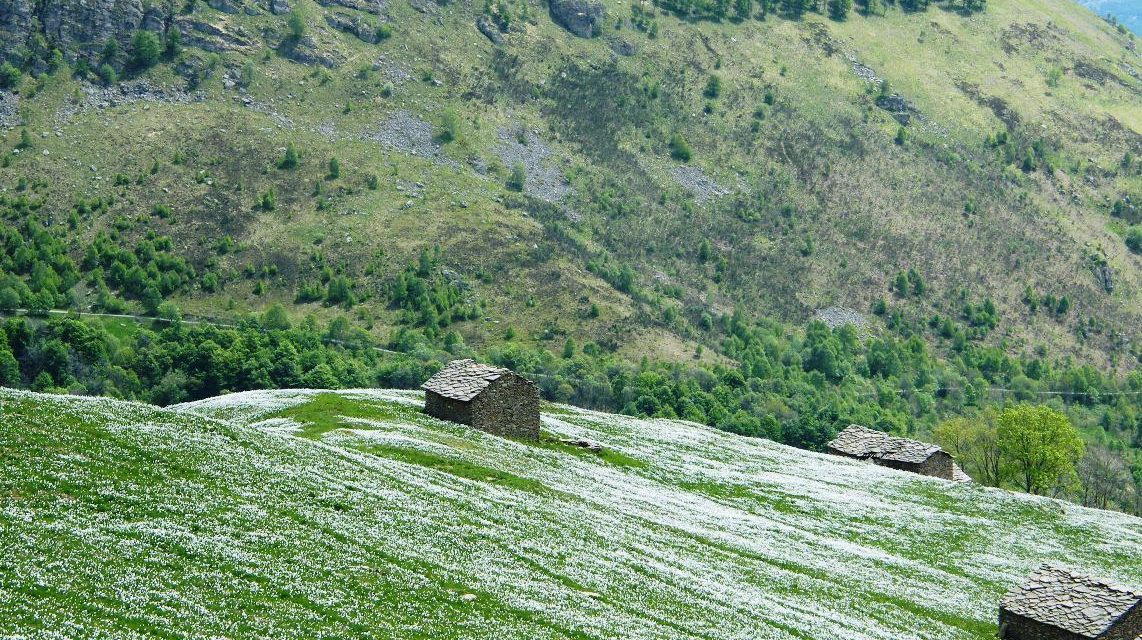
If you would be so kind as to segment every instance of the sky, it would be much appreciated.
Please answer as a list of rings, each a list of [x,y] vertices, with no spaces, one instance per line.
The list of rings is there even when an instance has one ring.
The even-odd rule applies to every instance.
[[[1079,0],[1079,2],[1099,15],[1112,14],[1136,34],[1142,35],[1142,0]]]

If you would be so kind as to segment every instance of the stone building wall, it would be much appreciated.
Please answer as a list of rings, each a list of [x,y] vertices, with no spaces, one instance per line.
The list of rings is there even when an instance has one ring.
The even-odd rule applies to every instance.
[[[874,457],[862,458],[828,446],[827,452],[833,455],[855,459],[863,459],[870,460],[875,464],[913,473],[946,479],[954,479],[953,469],[954,461],[951,455],[941,451],[934,454],[922,463],[910,463],[879,459]]]
[[[1089,638],[1015,614],[1001,608],[999,620],[999,639],[1004,640],[1090,640]]]
[[[889,461],[877,461],[877,463],[893,468],[919,474],[946,479],[953,479],[953,459],[948,453],[940,451],[934,454],[922,463],[908,463]]]
[[[425,413],[434,417],[463,424],[472,424],[471,402],[464,402],[444,397],[434,391],[425,391]]]
[[[1142,601],[1124,615],[1105,637],[1106,640],[1137,640],[1142,637]]]
[[[529,381],[516,375],[505,375],[495,381],[472,401],[472,417],[471,426],[492,434],[506,437],[535,440],[539,438],[540,421],[539,414],[539,394],[538,387]]]

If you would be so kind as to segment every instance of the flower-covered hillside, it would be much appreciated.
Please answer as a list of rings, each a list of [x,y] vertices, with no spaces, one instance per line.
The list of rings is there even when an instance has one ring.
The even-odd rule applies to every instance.
[[[1040,561],[1051,560],[1125,582],[1142,584],[1142,520],[1047,500],[908,475],[673,421],[633,419],[560,407],[544,415],[545,440],[534,444],[500,439],[420,415],[418,393],[382,391],[284,391],[238,394],[163,410],[139,404],[0,391],[0,563],[0,637],[543,638],[812,638],[816,639],[991,638],[998,596]],[[557,437],[587,438],[605,445],[601,454],[560,444]]]

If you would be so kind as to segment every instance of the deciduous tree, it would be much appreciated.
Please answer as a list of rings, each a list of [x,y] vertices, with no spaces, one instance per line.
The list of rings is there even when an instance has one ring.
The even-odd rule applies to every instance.
[[[1040,405],[1019,404],[1004,410],[997,419],[997,432],[999,448],[1005,459],[1012,465],[1014,473],[1023,489],[1030,493],[1040,494],[1072,479],[1075,474],[1075,465],[1083,455],[1083,444],[1076,430],[1064,415],[1051,407]]]

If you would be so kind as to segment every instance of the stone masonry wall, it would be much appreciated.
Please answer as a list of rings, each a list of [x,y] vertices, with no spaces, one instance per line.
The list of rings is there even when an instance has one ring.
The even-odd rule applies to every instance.
[[[472,401],[472,420],[471,425],[486,432],[505,437],[536,440],[539,436],[540,421],[539,414],[539,391],[535,385],[524,379],[514,375],[505,375],[494,382]]]
[[[472,424],[471,403],[463,402],[444,397],[434,391],[425,391],[425,413],[434,417],[463,424]]]
[[[947,479],[953,479],[953,460],[951,456],[944,452],[939,452],[929,457],[924,463],[896,463],[884,462],[885,466],[889,466],[895,468],[919,474]]]
[[[879,465],[899,470],[935,477],[947,479],[953,479],[953,458],[945,452],[939,452],[931,456],[925,463],[909,463],[881,460],[874,458],[866,458]],[[833,455],[856,459],[863,459],[830,447],[826,451]]]
[[[999,639],[1004,640],[1090,640],[1082,636],[1014,614],[1001,608],[999,620],[1000,630]]]

